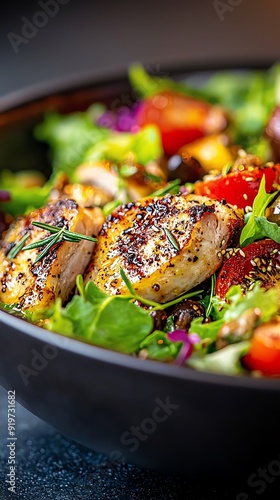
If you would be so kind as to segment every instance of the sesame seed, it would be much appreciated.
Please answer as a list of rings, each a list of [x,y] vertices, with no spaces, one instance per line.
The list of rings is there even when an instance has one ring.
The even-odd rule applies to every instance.
[[[246,206],[245,209],[245,213],[249,213],[252,212],[252,207],[250,206]]]
[[[245,157],[247,154],[245,150],[241,148],[238,150],[238,155],[241,157]]]
[[[243,250],[241,249],[239,249],[239,253],[244,259],[246,256]]]

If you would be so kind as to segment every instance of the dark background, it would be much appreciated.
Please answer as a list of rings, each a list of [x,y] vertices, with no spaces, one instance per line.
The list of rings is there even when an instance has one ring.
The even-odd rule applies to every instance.
[[[246,62],[274,60],[280,56],[279,38],[280,0],[149,0],[134,1],[130,0],[106,1],[69,0],[66,5],[60,5],[59,12],[47,22],[27,44],[21,43],[16,54],[7,36],[10,32],[22,36],[23,16],[32,22],[33,17],[41,8],[36,0],[27,2],[11,1],[2,3],[0,17],[0,72],[0,95],[31,85],[48,80],[80,73],[91,73],[95,75],[105,75],[119,73],[125,70],[129,63],[136,60],[147,63],[165,65],[192,65],[241,61]],[[227,9],[220,18],[215,7],[219,1],[221,5],[228,5]]]
[[[99,77],[123,73],[132,61],[141,61],[154,67],[215,65],[271,63],[280,57],[280,37],[279,32],[280,0],[223,0],[219,2],[211,0],[177,0],[169,1],[151,0],[91,1],[71,0],[65,5],[60,5],[58,13],[45,24],[26,44],[21,43],[16,54],[8,38],[9,32],[21,37],[25,16],[30,22],[42,8],[37,1],[22,2],[11,1],[1,5],[0,20],[0,96],[46,81],[89,74]],[[46,498],[69,499],[90,498],[103,499],[168,499],[183,498],[192,500],[237,498],[238,492],[246,489],[246,478],[236,478],[236,484],[208,488],[204,483],[192,485],[186,480],[177,480],[143,472],[129,466],[117,470],[111,468],[105,458],[76,445],[60,435],[18,406],[18,488],[19,498],[33,498],[42,500]],[[6,395],[1,389],[1,427],[6,428],[5,415]],[[270,486],[261,498],[277,499],[277,495]],[[1,472],[6,466],[6,453],[4,448],[0,454]],[[5,498],[6,486],[0,479],[0,499]],[[218,5],[221,10],[219,15],[217,11]]]

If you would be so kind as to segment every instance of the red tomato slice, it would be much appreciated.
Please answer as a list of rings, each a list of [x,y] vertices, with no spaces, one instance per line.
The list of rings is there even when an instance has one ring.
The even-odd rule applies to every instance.
[[[227,121],[223,110],[200,100],[171,92],[166,91],[155,95],[143,101],[139,109],[136,119],[137,124],[141,127],[148,124],[153,124],[157,125],[161,133],[163,146],[165,153],[171,155],[175,154],[181,147],[206,135],[224,130],[227,124]]]
[[[216,288],[216,293],[220,298],[224,299],[229,288],[233,285],[240,285],[245,290],[249,288],[251,284],[257,281],[262,282],[262,286],[268,289],[274,286],[279,286],[280,280],[280,245],[269,238],[264,240],[254,242],[241,250],[237,250],[223,265],[217,279]]]
[[[256,370],[260,371],[267,376],[280,376],[280,321],[275,320],[269,323],[259,326],[254,333],[249,352],[244,356],[243,361],[246,367],[252,370]]]
[[[214,179],[207,181],[197,182],[195,185],[195,194],[207,196],[211,198],[220,200],[225,199],[227,203],[235,205],[239,208],[244,208],[247,206],[252,206],[255,198],[258,192],[261,179],[265,174],[266,180],[266,191],[269,192],[274,190],[273,185],[275,181],[279,184],[280,178],[280,164],[277,164],[272,167],[249,167],[243,170],[237,171],[230,173],[225,176],[220,176]]]

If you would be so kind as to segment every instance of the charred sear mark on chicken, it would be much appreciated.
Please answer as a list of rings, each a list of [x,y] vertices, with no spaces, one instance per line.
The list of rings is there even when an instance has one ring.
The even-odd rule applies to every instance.
[[[120,277],[120,268],[124,269],[135,289],[143,297],[161,302],[171,300],[205,280],[215,272],[222,262],[221,251],[228,246],[239,232],[243,223],[243,216],[229,206],[201,196],[185,195],[169,195],[162,198],[147,199],[125,205],[121,207],[108,217],[101,230],[95,254],[86,272],[86,281],[93,280],[97,285],[110,294],[128,293]]]

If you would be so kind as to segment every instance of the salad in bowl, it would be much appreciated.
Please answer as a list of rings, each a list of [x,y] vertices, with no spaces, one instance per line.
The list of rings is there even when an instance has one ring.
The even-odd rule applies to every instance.
[[[0,173],[0,308],[51,331],[102,347],[142,358],[177,364],[193,369],[236,375],[280,377],[280,365],[280,68],[277,64],[268,71],[233,72],[216,73],[202,83],[178,82],[149,75],[141,65],[130,67],[131,94],[114,101],[109,108],[100,103],[94,104],[86,111],[61,115],[55,111],[50,111],[34,131],[35,137],[49,145],[53,172],[48,180],[38,171],[11,172],[7,170]]]

